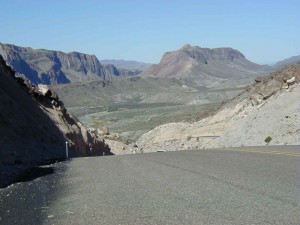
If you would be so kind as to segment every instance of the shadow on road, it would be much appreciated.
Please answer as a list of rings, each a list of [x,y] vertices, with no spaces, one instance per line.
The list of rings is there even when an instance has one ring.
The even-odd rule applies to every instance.
[[[0,224],[33,224],[31,225],[39,224],[43,224],[45,220],[49,217],[49,212],[47,211],[51,203],[56,200],[58,188],[57,181],[62,179],[63,175],[68,168],[68,161],[63,162],[45,166],[39,166],[32,169],[18,180],[16,183],[6,188],[0,189]]]
[[[27,173],[22,177],[16,181],[17,183],[21,182],[25,182],[32,181],[37,178],[51,174],[55,173],[54,172],[54,168],[52,167],[34,167],[34,168],[30,170],[31,171]]]

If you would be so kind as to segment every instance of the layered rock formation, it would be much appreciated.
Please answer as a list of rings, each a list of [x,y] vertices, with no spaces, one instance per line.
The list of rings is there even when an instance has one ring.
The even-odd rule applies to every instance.
[[[35,84],[52,84],[50,85],[87,81],[110,80],[118,76],[133,76],[138,74],[143,70],[139,69],[143,67],[143,63],[129,61],[129,66],[127,66],[126,61],[122,61],[124,66],[124,68],[120,68],[108,61],[102,65],[96,56],[76,52],[66,53],[59,51],[53,51],[42,49],[37,50],[26,47],[21,47],[9,44],[0,44],[0,53],[9,65],[13,67],[15,71],[24,76]],[[110,62],[120,62],[114,60]],[[134,64],[138,68],[134,68]]]
[[[0,187],[4,186],[16,179],[27,169],[46,161],[65,158],[65,142],[69,142],[70,156],[81,156],[110,154],[110,149],[104,142],[91,133],[66,111],[63,104],[55,92],[44,86],[37,87],[27,80],[15,76],[15,71],[6,65],[5,61],[0,56],[0,98],[1,102],[0,115],[0,179]]]
[[[143,75],[152,75],[160,77],[191,78],[196,78],[206,80],[210,80],[218,78],[226,79],[247,78],[254,76],[268,69],[267,67],[255,64],[246,59],[244,55],[238,51],[231,48],[214,48],[216,49],[202,48],[196,46],[184,45],[180,50],[165,53],[159,64],[150,66],[140,74]]]
[[[253,105],[257,105],[261,103],[262,101],[267,99],[282,89],[288,89],[290,85],[292,85],[294,82],[299,83],[300,79],[300,64],[291,64],[280,70],[276,71],[265,77],[258,77],[255,79],[255,83],[253,93],[250,98],[251,102],[252,100]]]
[[[108,71],[104,68],[96,57],[96,56],[76,52],[66,53],[58,51],[53,51],[41,49],[35,50],[31,48],[23,47],[7,44],[0,44],[0,53],[9,65],[13,67],[15,71],[26,76],[29,80],[35,84],[57,84],[105,79],[112,79],[112,77],[116,75],[113,71]]]

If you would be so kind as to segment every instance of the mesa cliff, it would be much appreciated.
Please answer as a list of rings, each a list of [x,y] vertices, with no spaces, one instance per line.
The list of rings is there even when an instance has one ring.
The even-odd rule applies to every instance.
[[[141,75],[151,75],[159,77],[188,78],[194,78],[202,80],[229,79],[250,78],[260,73],[264,73],[270,69],[266,66],[259,65],[247,60],[241,52],[231,48],[216,48],[212,49],[206,48],[202,48],[198,46],[192,46],[188,44],[176,51],[168,52],[164,54],[159,64],[150,66],[141,73]]]
[[[60,51],[56,51],[43,49],[33,49],[29,47],[22,47],[9,44],[4,44],[0,43],[0,53],[8,64],[20,75],[28,79],[35,84],[45,84],[50,85],[80,82],[106,80],[110,80],[118,76],[126,76],[135,75],[141,72],[141,70],[121,68],[117,68],[113,65],[102,65],[95,55],[84,54],[77,52],[65,53]]]

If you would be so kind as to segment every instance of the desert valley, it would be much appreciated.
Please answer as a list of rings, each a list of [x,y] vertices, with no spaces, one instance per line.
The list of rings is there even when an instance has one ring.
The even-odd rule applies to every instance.
[[[97,224],[105,218],[109,225],[126,221],[130,224],[141,224],[135,221],[151,215],[144,224],[161,224],[161,220],[184,224],[198,224],[198,220],[209,221],[217,224],[221,221],[233,221],[238,224],[242,221],[249,221],[249,209],[254,198],[258,205],[250,210],[256,215],[264,214],[256,220],[260,223],[266,217],[275,224],[297,224],[297,174],[296,167],[299,154],[297,148],[300,144],[300,113],[299,97],[300,66],[299,55],[279,62],[272,66],[256,64],[250,61],[239,51],[231,48],[219,48],[211,49],[188,45],[174,51],[165,53],[159,64],[150,64],[133,61],[117,60],[98,60],[96,56],[75,52],[68,53],[17,46],[9,44],[0,44],[0,97],[2,105],[0,112],[0,188],[0,219],[7,224],[19,224],[25,221],[31,224],[64,224],[71,219],[72,224]],[[203,198],[207,201],[221,201],[212,210],[213,216],[207,217],[209,208],[197,209]],[[95,214],[85,210],[88,205],[105,214]],[[242,208],[242,216],[236,214],[236,205]],[[285,216],[273,213],[275,208],[282,211]],[[34,205],[36,210],[28,210],[28,202]],[[272,201],[273,207],[265,207],[267,201]],[[173,214],[174,203],[180,214]],[[189,215],[190,219],[182,219],[182,214]],[[114,209],[107,214],[106,207]],[[234,196],[229,201],[226,196]],[[18,216],[19,212],[24,212],[23,216]],[[242,189],[245,194],[238,194]]]
[[[190,225],[300,225],[299,177],[300,133],[300,44],[299,40],[300,2],[295,0],[279,1],[258,1],[165,0],[139,1],[135,0],[57,1],[14,0],[1,2],[0,75],[0,224],[11,225]]]
[[[6,44],[0,44],[0,53],[6,61],[16,72],[16,77],[22,77],[29,83],[55,91],[66,108],[80,124],[84,125],[89,132],[109,145],[113,154],[126,154],[164,150],[203,149],[211,147],[225,147],[259,145],[266,145],[265,140],[269,135],[272,139],[271,144],[299,144],[299,106],[296,101],[299,97],[298,85],[299,79],[299,56],[284,60],[272,66],[256,64],[250,61],[240,52],[231,48],[221,48],[209,49],[196,46],[186,45],[178,50],[165,53],[158,65],[138,62],[121,60],[98,60],[95,56],[77,52],[67,53],[42,49],[38,50]]]

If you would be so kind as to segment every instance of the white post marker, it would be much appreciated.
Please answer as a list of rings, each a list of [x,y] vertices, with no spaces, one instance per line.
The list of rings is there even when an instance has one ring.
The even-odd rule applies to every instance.
[[[68,142],[66,140],[66,158],[68,158]]]

